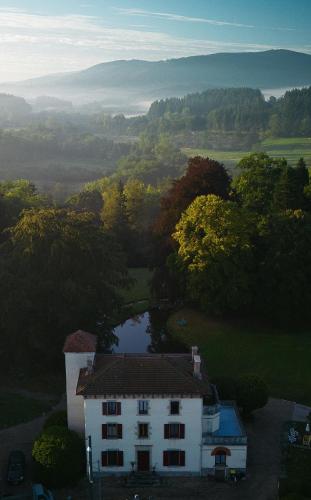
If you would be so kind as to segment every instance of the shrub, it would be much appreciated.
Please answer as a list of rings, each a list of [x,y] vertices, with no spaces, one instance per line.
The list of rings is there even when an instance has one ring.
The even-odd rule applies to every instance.
[[[223,376],[219,376],[221,377],[217,377],[212,381],[216,386],[219,396],[220,400],[236,400],[237,386],[237,382],[234,378]]]
[[[61,426],[52,426],[47,428],[42,432],[34,443],[32,454],[35,461],[35,480],[43,483],[51,487],[61,487],[69,485],[73,485],[78,481],[82,474],[84,469],[84,446],[83,441],[78,434]]]
[[[237,382],[237,402],[238,406],[242,408],[244,414],[247,415],[251,414],[251,412],[266,405],[268,398],[268,389],[266,383],[259,377],[255,375],[244,375],[239,378]]]
[[[54,412],[48,416],[46,420],[45,421],[43,428],[44,430],[52,426],[56,426],[65,427],[67,428],[67,413],[64,409],[60,411]]]

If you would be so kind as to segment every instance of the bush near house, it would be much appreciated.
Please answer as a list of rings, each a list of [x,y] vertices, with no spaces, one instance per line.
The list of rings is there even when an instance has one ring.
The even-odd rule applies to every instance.
[[[237,381],[236,396],[238,406],[242,409],[243,413],[247,416],[251,414],[255,410],[261,408],[267,404],[268,400],[268,388],[266,384],[259,376],[255,375],[245,375],[240,377]]]
[[[73,485],[81,478],[84,468],[84,448],[83,441],[78,434],[61,426],[52,426],[43,430],[33,445],[32,455],[35,461],[35,480],[44,484],[50,487],[61,487],[69,485]]]
[[[213,378],[212,383],[216,385],[219,397],[222,400],[236,400],[237,394],[237,382],[235,378],[224,376],[218,376],[220,377]]]
[[[66,410],[59,410],[61,411],[54,412],[49,415],[45,421],[43,428],[44,430],[49,428],[50,427],[54,426],[58,426],[67,428],[67,414]]]

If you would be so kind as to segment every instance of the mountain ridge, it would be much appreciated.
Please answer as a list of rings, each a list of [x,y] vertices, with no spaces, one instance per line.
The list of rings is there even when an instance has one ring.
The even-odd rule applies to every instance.
[[[311,85],[311,55],[306,53],[292,51],[284,49],[275,49],[260,52],[224,52],[213,54],[192,56],[156,61],[148,61],[137,59],[128,60],[124,59],[96,64],[82,70],[43,76],[15,83],[0,84],[0,88],[12,92],[21,90],[24,95],[31,94],[35,96],[43,92],[56,97],[74,95],[81,96],[89,93],[89,100],[102,99],[108,103],[115,100],[125,100],[126,92],[131,101],[136,99],[145,100],[179,96],[189,92],[199,92],[209,88],[246,87],[266,89]]]

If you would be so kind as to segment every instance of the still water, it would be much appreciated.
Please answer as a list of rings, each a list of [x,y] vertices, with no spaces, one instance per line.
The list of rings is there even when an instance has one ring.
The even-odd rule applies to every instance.
[[[168,333],[166,327],[166,323],[169,313],[166,311],[161,311],[154,309],[129,319],[122,324],[117,326],[113,331],[114,335],[118,338],[118,342],[112,346],[112,351],[116,353],[133,353],[156,352],[187,352],[188,350],[186,346],[180,342],[172,339]]]

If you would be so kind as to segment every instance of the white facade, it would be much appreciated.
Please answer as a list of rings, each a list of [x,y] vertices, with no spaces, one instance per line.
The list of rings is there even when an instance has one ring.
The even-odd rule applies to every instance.
[[[68,426],[70,429],[82,434],[85,430],[84,407],[84,397],[76,395],[77,384],[79,376],[80,369],[88,367],[88,363],[93,363],[95,355],[95,352],[79,353],[69,352],[65,352],[66,387],[67,405],[67,412]]]
[[[143,398],[138,396],[136,400],[132,397],[113,400],[121,403],[121,415],[115,416],[103,416],[102,411],[102,403],[108,400],[99,398],[93,399],[86,398],[84,403],[85,419],[85,435],[92,437],[93,470],[110,473],[131,471],[131,462],[135,462],[135,469],[137,464],[137,450],[144,449],[149,450],[150,456],[150,470],[154,466],[156,471],[163,473],[198,473],[201,469],[202,421],[202,398]],[[102,467],[102,450],[123,450],[123,466]],[[185,452],[185,466],[163,466],[163,452],[167,450],[179,450]],[[180,423],[185,425],[185,439],[164,439],[164,425],[169,423]],[[102,424],[115,423],[122,424],[122,439],[102,439]],[[149,439],[138,439],[138,423],[149,423]],[[149,406],[148,415],[138,415],[138,402],[141,398],[148,400]],[[180,415],[170,415],[170,400],[180,401]]]
[[[231,455],[228,455],[226,461],[226,466],[230,469],[246,470],[247,449],[246,445],[225,445],[230,451]],[[216,446],[208,446],[204,445],[202,449],[202,470],[207,472],[211,472],[215,467],[215,457],[212,453],[214,452]]]
[[[225,476],[230,470],[245,471],[247,454],[247,440],[233,404],[229,404],[237,433],[231,435],[225,432],[221,422],[224,422],[224,406],[216,404],[210,406],[203,402],[203,396],[199,395],[193,396],[164,394],[154,395],[140,394],[103,396],[99,395],[77,395],[77,387],[81,371],[88,376],[92,376],[95,352],[65,352],[68,428],[91,438],[92,458],[92,468],[94,473],[122,474],[135,470],[144,470],[139,467],[142,452],[148,460],[147,470],[154,470],[162,474],[210,474],[223,471]],[[183,431],[180,438],[170,438],[165,433],[168,424],[181,424]],[[103,427],[109,424],[117,424],[122,431],[122,436],[111,438],[104,434]],[[114,464],[106,463],[102,455],[117,451],[122,453],[122,463]],[[109,402],[119,403],[120,413],[113,415],[106,415],[102,405]],[[168,452],[172,455],[178,453],[180,463],[176,465],[168,464],[165,456]],[[140,438],[138,432],[138,425],[148,422],[148,437]],[[143,400],[148,402],[148,414],[139,414],[139,403]],[[171,414],[171,401],[179,402],[179,414]]]

